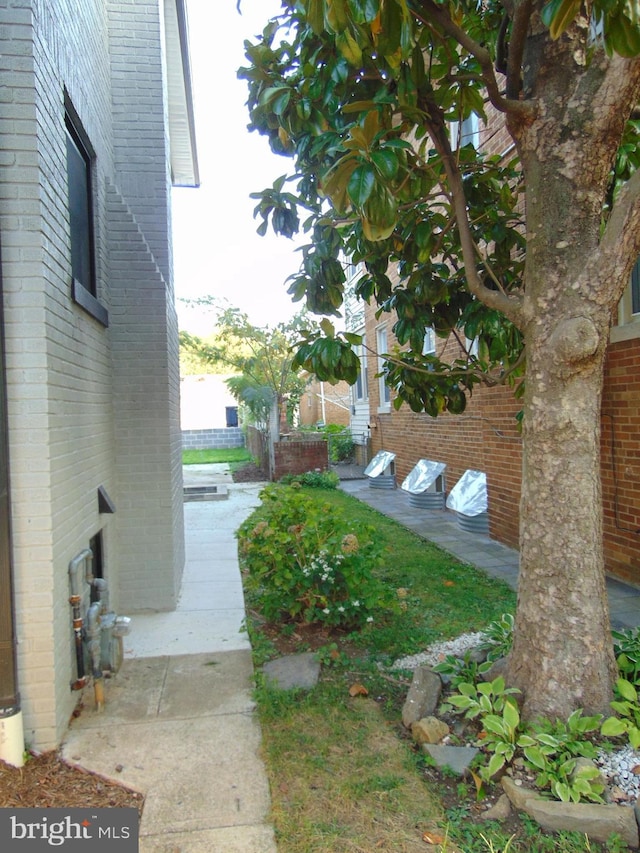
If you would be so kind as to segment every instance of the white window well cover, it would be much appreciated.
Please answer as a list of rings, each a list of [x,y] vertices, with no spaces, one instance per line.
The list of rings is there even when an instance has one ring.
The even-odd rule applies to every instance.
[[[426,491],[445,470],[447,464],[421,458],[403,482],[401,488],[406,491],[412,494],[420,494]]]
[[[487,511],[488,504],[487,495],[486,474],[476,470],[468,469],[452,489],[446,501],[446,507],[469,517],[473,517]]]
[[[366,476],[374,478],[384,473],[384,472],[391,463],[395,459],[396,455],[394,452],[384,451],[379,451],[370,462],[364,472]]]

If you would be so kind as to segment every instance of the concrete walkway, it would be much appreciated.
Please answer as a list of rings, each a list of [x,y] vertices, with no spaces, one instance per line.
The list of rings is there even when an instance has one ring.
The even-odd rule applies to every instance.
[[[261,735],[251,695],[253,670],[249,640],[242,629],[245,610],[237,556],[236,529],[258,503],[259,484],[231,485],[226,466],[187,466],[184,486],[217,483],[227,487],[228,498],[185,503],[186,564],[177,611],[133,615],[131,634],[125,638],[125,662],[115,678],[107,683],[105,709],[99,715],[93,710],[90,692],[86,694],[84,711],[72,723],[63,747],[64,759],[142,792],[146,798],[140,828],[140,853],[276,853],[273,829],[265,822],[269,806],[268,782],[259,753]]]
[[[463,531],[459,527],[454,513],[441,510],[428,510],[410,506],[408,493],[400,489],[383,489],[370,487],[368,478],[341,481],[341,488],[424,538],[437,544],[461,560],[482,569],[489,575],[503,580],[516,591],[518,575],[518,552],[486,536]],[[608,577],[607,586],[612,627],[616,629],[634,628],[640,625],[640,589]]]
[[[146,799],[140,829],[140,853],[277,853],[273,830],[266,821],[269,805],[268,783],[260,755],[260,731],[251,696],[253,674],[250,645],[242,626],[245,613],[234,531],[259,503],[258,495],[263,484],[233,484],[225,466],[186,466],[184,486],[219,485],[219,499],[185,503],[186,564],[177,611],[133,615],[131,635],[125,638],[125,661],[119,673],[106,687],[106,707],[100,715],[93,710],[90,692],[85,697],[85,709],[72,723],[63,746],[64,759],[143,792]],[[452,513],[413,508],[402,490],[370,489],[368,479],[343,481],[340,487],[458,557],[517,587],[518,553],[484,536],[461,531]],[[613,626],[634,627],[640,624],[640,590],[609,580],[608,587]]]

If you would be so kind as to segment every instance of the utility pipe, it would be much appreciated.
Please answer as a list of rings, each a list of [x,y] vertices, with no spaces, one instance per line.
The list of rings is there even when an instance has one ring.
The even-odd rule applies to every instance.
[[[104,683],[101,665],[101,634],[100,615],[102,608],[101,602],[95,601],[89,608],[87,615],[87,627],[88,649],[91,663],[94,691],[94,698],[97,711],[102,711],[104,707]]]
[[[88,682],[88,677],[85,672],[83,645],[83,620],[81,607],[83,587],[83,581],[92,576],[91,572],[92,568],[93,554],[90,549],[84,549],[69,563],[69,573],[71,593],[69,601],[72,607],[74,640],[76,657],[77,677],[71,684],[71,690],[81,690]],[[80,570],[83,565],[85,569],[84,577],[80,579]]]

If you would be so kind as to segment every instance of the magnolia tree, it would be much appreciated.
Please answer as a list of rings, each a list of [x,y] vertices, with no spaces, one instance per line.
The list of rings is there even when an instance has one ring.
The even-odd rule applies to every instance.
[[[565,717],[578,706],[593,712],[607,712],[615,672],[603,568],[599,439],[603,365],[611,321],[640,250],[640,181],[636,109],[640,92],[640,33],[637,4],[628,0],[424,0],[283,0],[281,14],[267,23],[261,37],[246,43],[247,66],[238,73],[248,82],[251,128],[267,136],[273,150],[291,158],[291,170],[256,197],[261,226],[289,237],[301,227],[309,234],[300,272],[291,279],[290,294],[325,316],[322,334],[308,334],[299,345],[296,360],[323,379],[355,378],[358,360],[350,348],[358,339],[337,330],[327,317],[340,315],[345,277],[340,258],[346,256],[363,266],[356,293],[394,316],[399,349],[386,357],[387,380],[401,403],[434,416],[446,409],[459,412],[477,383],[512,383],[522,396],[523,467],[519,589],[513,648],[507,663],[508,681],[523,691],[525,716]],[[441,335],[478,340],[477,354],[448,363],[422,353],[424,333],[431,326]],[[465,141],[464,129],[473,116],[511,137],[500,156],[487,156]]]

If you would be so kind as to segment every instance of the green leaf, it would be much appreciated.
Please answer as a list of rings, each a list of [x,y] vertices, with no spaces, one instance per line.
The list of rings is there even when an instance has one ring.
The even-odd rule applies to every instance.
[[[561,801],[565,802],[569,802],[571,798],[571,791],[570,787],[567,783],[561,782],[552,783],[552,791]]]
[[[546,759],[539,747],[531,746],[524,749],[525,758],[536,768],[543,770],[546,766]]]
[[[324,30],[324,0],[307,0],[306,4],[307,10],[307,19],[312,29],[316,35],[320,35]]]
[[[616,681],[616,687],[621,696],[626,700],[634,703],[638,700],[637,692],[631,683],[625,679],[619,677]]]
[[[482,726],[488,731],[500,735],[505,735],[505,727],[502,718],[492,714],[488,714],[482,718]]]
[[[328,318],[323,318],[320,323],[320,326],[322,330],[328,338],[335,338],[335,327]]]
[[[610,717],[603,722],[600,730],[602,735],[606,737],[616,737],[625,733],[627,729],[627,723],[624,721],[616,717]]]
[[[382,177],[388,180],[392,180],[396,176],[399,166],[398,156],[392,150],[379,149],[371,154],[371,159],[375,167]]]
[[[494,753],[489,762],[486,768],[486,772],[488,777],[489,778],[493,777],[505,764],[505,760],[504,756]]]
[[[362,49],[356,40],[347,29],[336,36],[336,46],[344,58],[353,66],[360,66],[362,59]]]
[[[505,721],[511,730],[511,731],[515,731],[520,722],[520,715],[517,706],[511,702],[506,702],[503,712],[503,716]]]
[[[355,169],[349,180],[347,190],[349,196],[353,204],[357,207],[362,207],[371,196],[375,183],[375,176],[371,165],[367,163],[359,166]]]

